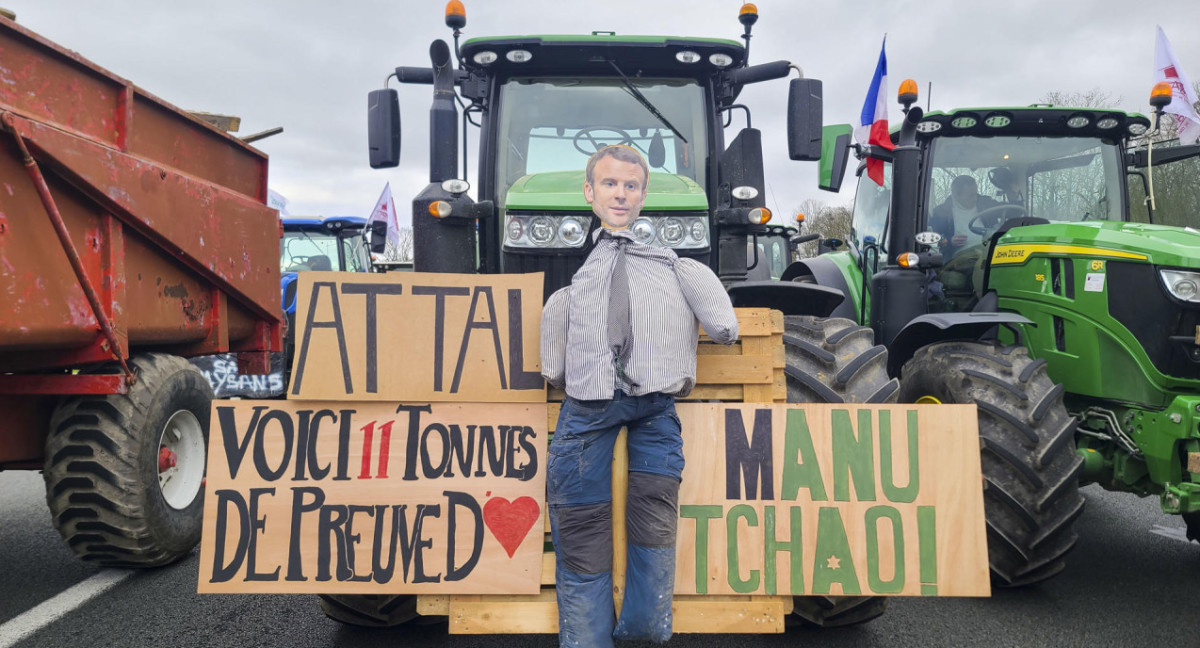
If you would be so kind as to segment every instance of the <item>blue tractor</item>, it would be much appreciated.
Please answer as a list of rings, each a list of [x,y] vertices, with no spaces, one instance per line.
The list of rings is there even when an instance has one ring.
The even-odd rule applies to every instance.
[[[294,346],[293,326],[295,321],[297,273],[303,271],[368,272],[372,270],[370,242],[382,243],[386,231],[373,232],[366,218],[355,216],[290,216],[281,218],[282,231],[280,261],[282,306],[286,321],[284,352],[271,354],[271,373],[264,376],[240,374],[234,354],[221,354],[197,357],[192,360],[212,385],[216,398],[272,398],[282,396],[285,392]]]

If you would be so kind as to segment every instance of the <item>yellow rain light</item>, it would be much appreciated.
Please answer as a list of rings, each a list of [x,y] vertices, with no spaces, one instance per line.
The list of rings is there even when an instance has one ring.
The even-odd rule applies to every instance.
[[[898,92],[898,102],[902,104],[908,105],[916,102],[918,98],[918,87],[914,79],[905,79],[900,84]]]

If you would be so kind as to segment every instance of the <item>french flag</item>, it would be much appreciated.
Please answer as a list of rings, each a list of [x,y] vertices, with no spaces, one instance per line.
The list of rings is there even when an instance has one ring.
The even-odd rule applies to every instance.
[[[885,36],[878,61],[861,114],[859,124],[855,130],[855,140],[861,145],[874,145],[889,150],[895,149],[888,132],[887,102],[887,85],[886,38]],[[866,164],[868,176],[882,187],[884,180],[883,160],[868,158]]]

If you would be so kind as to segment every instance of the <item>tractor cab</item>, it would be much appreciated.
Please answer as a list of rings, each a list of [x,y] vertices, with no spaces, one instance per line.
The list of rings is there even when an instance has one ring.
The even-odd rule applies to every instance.
[[[739,15],[746,44],[726,39],[628,35],[599,31],[584,35],[503,36],[457,40],[466,18],[460,3],[450,3],[446,23],[454,29],[454,48],[439,40],[431,46],[431,67],[398,67],[393,76],[401,82],[434,85],[434,101],[431,110],[430,183],[413,201],[415,269],[422,272],[544,272],[546,297],[569,282],[592,248],[591,232],[599,225],[583,195],[586,162],[600,147],[619,144],[634,148],[649,162],[648,192],[641,215],[630,227],[640,243],[668,248],[712,267],[728,287],[746,283],[755,260],[754,237],[768,234],[761,132],[751,126],[751,109],[735,101],[745,85],[787,77],[800,69],[786,60],[749,66],[749,35],[758,13],[749,3]],[[821,82],[801,75],[790,82],[787,99],[789,157],[794,160],[817,160],[820,156]],[[387,88],[370,94],[369,124],[372,167],[396,166],[399,160],[398,92]],[[466,150],[457,130],[478,128],[478,166],[475,174],[457,152]],[[727,143],[725,128],[744,119],[746,125]],[[740,301],[736,288],[730,290],[736,305],[756,305]],[[457,101],[465,106],[460,123]]]

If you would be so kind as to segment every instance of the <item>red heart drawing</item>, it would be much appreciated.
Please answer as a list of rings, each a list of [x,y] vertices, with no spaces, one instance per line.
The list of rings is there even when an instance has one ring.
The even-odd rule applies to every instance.
[[[527,496],[522,496],[511,502],[502,497],[494,497],[487,501],[483,509],[483,516],[486,525],[511,558],[532,527],[541,517],[540,507],[535,499]]]

